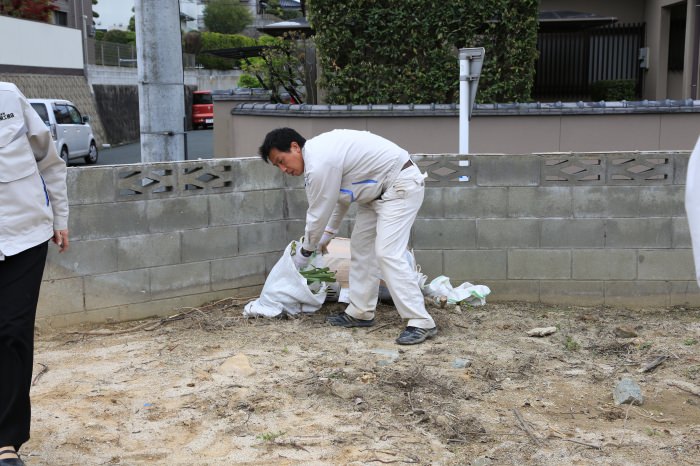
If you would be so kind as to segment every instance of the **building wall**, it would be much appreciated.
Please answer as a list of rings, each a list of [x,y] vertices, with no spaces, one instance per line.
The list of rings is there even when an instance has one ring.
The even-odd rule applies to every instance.
[[[613,1],[607,0],[540,0],[539,11],[546,11],[566,10],[597,14],[601,16],[612,16],[618,18],[620,23],[633,23],[644,22],[644,12],[645,0],[617,0]]]
[[[411,248],[428,279],[447,274],[455,284],[465,281],[490,286],[489,302],[514,300],[583,305],[614,305],[640,307],[659,305],[700,305],[700,292],[695,281],[689,234],[683,203],[688,152],[565,154],[498,156],[414,155],[414,159],[428,175],[425,201],[412,231]],[[65,326],[87,321],[130,320],[156,315],[172,315],[182,306],[196,306],[222,297],[255,297],[289,240],[303,235],[306,200],[301,177],[287,177],[258,158],[248,158],[92,167],[68,169],[71,249],[62,255],[51,247],[39,302],[38,325]],[[340,231],[349,236],[354,208]]]

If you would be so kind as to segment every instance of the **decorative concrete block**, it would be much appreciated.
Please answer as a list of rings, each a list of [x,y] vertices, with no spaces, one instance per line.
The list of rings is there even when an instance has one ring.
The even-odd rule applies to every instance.
[[[508,250],[508,279],[567,279],[571,278],[571,251],[566,250],[524,249]]]
[[[477,248],[482,249],[505,248],[535,248],[539,246],[540,226],[540,220],[534,219],[480,219],[476,221],[477,233]]]
[[[181,250],[180,235],[177,233],[164,233],[162,234],[140,235],[121,238],[117,238],[117,262],[119,270],[129,270],[153,267],[179,263],[181,262]]]
[[[609,219],[605,221],[606,238],[605,245],[608,248],[670,248],[672,243],[672,225],[671,218],[630,218],[626,219]]]

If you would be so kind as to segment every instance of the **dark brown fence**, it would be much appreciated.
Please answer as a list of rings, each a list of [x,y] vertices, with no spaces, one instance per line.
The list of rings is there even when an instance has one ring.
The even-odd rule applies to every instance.
[[[570,32],[539,32],[538,37],[539,60],[537,60],[533,96],[534,100],[590,100],[590,85],[601,80],[634,80],[636,84],[636,96],[641,97],[643,75],[640,68],[639,51],[644,46],[645,36],[644,24],[626,24],[609,26]]]

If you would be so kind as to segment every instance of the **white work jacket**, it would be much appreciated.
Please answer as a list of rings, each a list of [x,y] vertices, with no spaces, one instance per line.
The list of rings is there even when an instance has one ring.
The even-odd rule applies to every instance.
[[[14,255],[48,240],[54,235],[54,230],[63,230],[68,228],[68,205],[66,185],[66,165],[57,153],[49,129],[16,86],[6,82],[0,82],[0,261],[6,256]]]
[[[315,250],[326,226],[337,230],[352,201],[364,204],[377,200],[395,179],[402,167],[410,158],[408,152],[392,142],[366,131],[346,130],[334,130],[307,140],[302,150],[304,165],[305,187],[309,205],[306,217],[306,227],[303,248],[307,250]]]

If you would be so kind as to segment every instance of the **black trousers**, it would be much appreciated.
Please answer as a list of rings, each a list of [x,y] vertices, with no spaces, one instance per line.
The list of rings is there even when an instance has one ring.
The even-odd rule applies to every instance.
[[[48,249],[48,241],[13,256],[5,257],[5,261],[0,261],[0,446],[12,445],[17,449],[29,439],[31,410],[29,396],[33,366],[34,326],[40,287]]]

